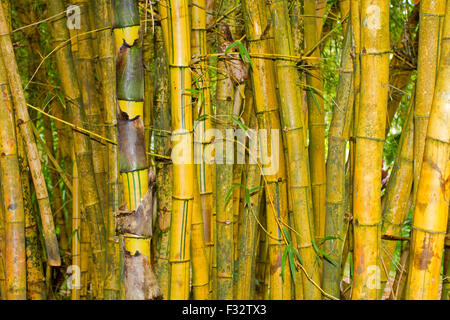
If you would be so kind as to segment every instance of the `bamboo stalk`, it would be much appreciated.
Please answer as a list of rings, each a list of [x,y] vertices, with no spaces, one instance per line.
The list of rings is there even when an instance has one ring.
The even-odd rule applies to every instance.
[[[81,241],[82,263],[86,263],[87,238],[83,239],[83,226],[89,228],[89,231],[94,239],[92,244],[97,268],[96,271],[99,275],[105,275],[104,271],[106,254],[106,232],[96,180],[93,163],[91,142],[88,136],[80,131],[74,130],[74,138],[75,155],[79,176],[84,178],[80,180],[80,187],[83,191],[81,195],[83,206],[83,210],[86,220],[82,221]],[[52,34],[56,48],[59,48],[55,54],[56,63],[58,68],[58,72],[61,78],[61,85],[66,101],[71,121],[76,127],[86,129],[85,114],[79,86],[77,80],[71,47],[68,45],[69,35],[67,28],[65,19],[53,20],[53,30]],[[64,3],[60,0],[47,1],[49,16],[54,16],[64,11]],[[81,298],[85,298],[87,288],[83,287],[81,293]],[[85,272],[84,264],[82,267],[82,283],[85,284],[84,272]]]
[[[3,59],[8,77],[11,92],[15,106],[16,120],[25,144],[26,150],[39,205],[44,233],[45,243],[47,249],[48,261],[51,266],[58,266],[62,263],[59,253],[59,248],[54,225],[47,191],[38,152],[31,127],[29,121],[29,116],[27,108],[23,89],[17,65],[7,22],[2,7],[0,7],[0,44]]]
[[[193,187],[195,171],[193,161],[193,133],[191,96],[188,91],[191,87],[191,74],[188,68],[191,59],[190,48],[190,27],[187,0],[167,1],[168,7],[168,29],[169,39],[167,48],[171,48],[169,56],[169,72],[171,103],[172,125],[172,137],[173,149],[172,153],[173,169],[173,189],[172,216],[170,230],[170,245],[169,252],[170,274],[169,299],[189,299],[189,280],[190,246],[189,236],[191,227],[191,221],[193,206]]]
[[[298,75],[295,62],[277,58],[276,67],[280,95],[281,119],[286,139],[289,183],[289,188],[292,204],[294,227],[298,233],[296,237],[298,250],[303,261],[304,266],[308,274],[312,276],[316,283],[320,282],[319,270],[313,245],[314,237],[314,225],[312,208],[309,167],[309,158],[306,139],[307,135],[307,129],[303,121],[301,92],[297,88]],[[294,52],[291,29],[286,1],[271,3],[272,16],[274,28],[276,53],[282,55],[293,55]],[[321,299],[320,293],[308,279],[306,275],[303,275],[303,298],[308,299]]]
[[[328,136],[327,182],[326,193],[327,198],[325,236],[334,238],[330,239],[325,242],[324,250],[328,253],[335,263],[327,260],[324,261],[322,278],[323,289],[334,296],[339,298],[340,292],[340,280],[342,259],[343,243],[345,228],[345,215],[349,193],[346,187],[346,175],[345,171],[346,153],[347,142],[349,141],[353,112],[354,94],[354,87],[353,83],[354,75],[354,62],[351,54],[352,50],[352,26],[349,22],[344,40],[344,44],[339,72],[339,81],[337,89],[337,96],[332,119]]]
[[[156,192],[158,208],[157,209],[157,218],[156,229],[154,237],[155,241],[155,271],[157,279],[162,291],[163,299],[168,299],[169,295],[169,262],[168,258],[169,250],[169,231],[172,209],[172,186],[173,170],[172,163],[163,158],[156,158],[156,170],[157,188]],[[168,86],[168,59],[164,45],[161,26],[156,25],[154,38],[155,44],[155,58],[154,91],[155,93],[153,111],[154,123],[153,142],[153,152],[159,154],[166,156],[170,156],[171,146],[170,142],[171,138],[169,133],[171,129],[171,117],[169,100],[170,96]]]
[[[354,270],[352,299],[377,299],[380,295],[380,275],[379,264],[381,240],[381,170],[383,145],[385,137],[385,131],[389,65],[389,2],[384,0],[371,1],[362,0],[361,5],[361,93],[356,135],[356,144],[353,205],[354,227]]]
[[[193,299],[198,300],[208,300],[209,294],[209,266],[207,258],[205,243],[204,228],[200,197],[199,186],[196,176],[194,176],[194,200],[192,220],[191,235],[192,282]]]
[[[29,180],[29,172],[26,154],[24,147],[23,142],[21,137],[16,137],[18,152],[18,157],[23,199],[23,204],[25,212],[25,238],[27,277],[27,299],[34,300],[45,300],[47,296],[45,279],[43,267],[42,256],[38,223],[36,218],[32,201],[32,192]]]
[[[309,88],[307,91],[308,113],[308,124],[310,141],[309,146],[312,197],[313,201],[314,223],[315,236],[320,239],[324,237],[326,207],[325,209],[326,181],[325,158],[325,113],[323,99],[321,95],[323,88],[323,82],[318,58],[310,61],[310,68],[306,76],[307,84]],[[316,45],[319,41],[322,30],[323,18],[318,18],[315,16],[322,17],[327,4],[322,2],[316,7],[315,0],[306,0],[304,3],[304,14],[305,50],[309,51],[313,48],[315,48],[310,57],[320,57],[320,46]]]
[[[222,137],[215,137],[214,141],[215,149],[216,175],[216,225],[217,231],[216,235],[217,257],[217,299],[222,300],[229,300],[233,299],[233,281],[234,259],[233,227],[234,223],[233,206],[234,200],[232,196],[228,196],[233,187],[233,161],[229,160],[231,150],[233,150],[233,137],[229,137],[227,130],[233,128],[233,121],[231,117],[233,113],[234,97],[234,86],[230,76],[227,71],[225,58],[219,60],[218,64],[216,100],[216,129],[220,131]]]
[[[403,127],[402,134],[399,145],[398,154],[386,190],[382,203],[382,211],[383,222],[381,231],[383,235],[400,236],[403,224],[408,215],[409,208],[408,204],[412,189],[413,175],[413,158],[414,136],[414,121],[413,116],[414,104],[414,100],[411,98],[408,117]],[[386,282],[388,278],[391,264],[390,261],[394,255],[396,247],[396,242],[383,240],[382,243],[381,262],[386,268],[381,267],[381,288],[384,289]]]
[[[76,5],[81,9],[80,20],[80,28],[73,31],[76,36],[78,49],[77,54],[77,68],[75,69],[77,76],[85,113],[87,125],[90,131],[104,136],[105,127],[101,125],[104,121],[99,97],[96,88],[96,81],[95,77],[96,69],[95,59],[96,53],[93,38],[94,33],[85,34],[93,29],[90,20],[90,13],[92,10],[92,3],[88,0],[74,0],[74,5]],[[105,144],[101,141],[91,139],[93,165],[96,179],[97,188],[100,199],[100,206],[102,210],[103,222],[105,224],[106,217],[104,213],[106,205],[106,195],[107,175],[105,165]],[[108,100],[109,103],[114,100]],[[114,94],[113,96],[108,99],[114,98]]]
[[[209,268],[208,273],[211,280],[212,278],[212,252],[215,240],[212,235],[212,225],[213,221],[212,212],[213,203],[212,195],[213,191],[212,178],[212,170],[211,159],[207,159],[206,150],[211,146],[211,137],[207,137],[207,130],[212,128],[211,120],[212,112],[210,85],[210,77],[206,58],[204,57],[207,53],[207,15],[206,0],[195,0],[192,4],[192,22],[191,51],[193,57],[201,57],[199,62],[193,69],[196,75],[201,96],[199,103],[195,111],[196,117],[206,117],[204,120],[196,122],[194,118],[195,128],[195,139],[194,143],[195,153],[195,157],[201,160],[197,167],[197,174],[199,186],[200,197],[204,228],[205,245]],[[212,290],[212,284],[210,281],[209,286],[210,293]]]
[[[108,0],[95,0],[94,5],[96,20],[96,28],[102,30],[97,33],[98,41],[99,64],[101,85],[101,92],[104,112],[105,136],[112,141],[117,143],[116,92],[115,66],[113,36],[110,29],[112,24],[111,9],[111,2]],[[105,282],[105,298],[109,300],[117,300],[120,294],[120,244],[116,237],[116,228],[115,217],[118,213],[119,209],[120,197],[118,151],[117,145],[110,143],[106,145],[107,159],[107,192],[106,196],[107,202],[106,212],[107,242],[107,269],[108,271]]]
[[[449,168],[450,120],[449,96],[450,88],[450,62],[448,58],[450,54],[450,2],[446,0],[447,4],[445,12],[444,25],[440,50],[441,58],[439,64],[430,115],[419,182],[414,210],[411,243],[410,265],[406,293],[406,299],[410,300],[419,299],[427,300],[432,299],[438,299],[441,264],[448,219],[449,204],[448,199],[449,194],[447,189],[450,172]]]
[[[413,73],[415,69],[407,59],[412,57],[408,56],[404,57],[399,55],[408,52],[411,54],[417,53],[418,39],[418,34],[413,40],[414,31],[418,24],[419,20],[419,9],[420,5],[415,5],[410,14],[407,23],[406,23],[401,37],[395,46],[395,51],[399,53],[394,54],[391,60],[390,65],[389,84],[390,82],[388,108],[388,116],[386,130],[388,131],[392,123],[395,114],[404,95],[405,90],[410,82]]]
[[[286,246],[284,233],[281,226],[287,222],[287,187],[285,161],[280,132],[281,126],[279,115],[279,107],[276,95],[276,86],[273,61],[267,59],[253,58],[252,79],[255,106],[260,131],[265,130],[259,137],[261,149],[267,150],[267,156],[271,157],[270,161],[264,160],[263,172],[265,181],[267,217],[270,269],[270,299],[291,299],[291,277],[287,271],[284,278],[281,271],[281,259]],[[267,39],[265,30],[268,26],[268,14],[262,1],[247,0],[242,2],[246,28],[246,37],[249,44],[249,56],[260,53],[268,53],[272,51],[270,39]],[[272,150],[269,146],[273,140],[276,147]]]
[[[419,40],[418,48],[416,89],[415,93],[414,130],[414,172],[413,195],[413,201],[416,201],[421,171],[426,135],[435,86],[438,62],[439,60],[439,48],[442,35],[442,19],[445,12],[446,0],[440,0],[434,1],[428,0],[424,0],[420,2],[420,26],[418,34]]]
[[[72,241],[71,239],[72,265],[75,266],[79,271],[80,269],[79,279],[75,279],[75,283],[71,283],[72,286],[71,297],[72,300],[80,300],[80,289],[82,288],[81,281],[81,268],[82,264],[81,247],[81,224],[80,199],[80,188],[78,172],[76,160],[73,163],[73,172],[72,176],[73,180],[72,184],[73,188],[72,199],[73,204],[72,205]],[[74,160],[76,155],[73,155]],[[77,281],[80,281],[78,285]]]
[[[26,264],[25,241],[25,218],[22,194],[21,178],[19,166],[15,134],[13,108],[8,87],[6,72],[3,61],[0,61],[0,105],[2,117],[0,117],[0,151],[1,155],[0,159],[1,177],[1,192],[3,197],[5,236],[5,252],[6,299],[11,300],[26,300]],[[3,10],[0,4],[0,23],[3,16]]]
[[[129,300],[150,300],[160,296],[160,290],[151,265],[151,240],[153,235],[152,224],[154,211],[153,188],[156,178],[153,168],[149,167],[146,154],[144,118],[144,76],[142,54],[142,42],[140,20],[137,0],[115,0],[112,5],[114,14],[114,32],[116,55],[116,76],[117,82],[119,150],[120,168],[125,201],[125,205],[121,207],[122,211],[117,220],[117,231],[122,234],[122,248],[124,260],[124,276],[125,298]]]
[[[255,270],[257,246],[257,235],[259,227],[257,223],[257,219],[260,211],[260,206],[262,205],[263,193],[261,185],[261,175],[260,170],[257,164],[248,164],[248,167],[245,171],[245,187],[246,189],[243,198],[250,197],[245,200],[244,209],[240,231],[239,251],[238,254],[239,258],[238,265],[237,282],[236,299],[241,300],[249,300],[254,299],[253,295],[255,290],[254,279],[256,274]],[[252,112],[249,127],[253,130],[257,130],[257,123],[253,105],[251,105]],[[249,134],[252,139],[256,139],[256,134]],[[257,156],[249,154],[248,158]]]

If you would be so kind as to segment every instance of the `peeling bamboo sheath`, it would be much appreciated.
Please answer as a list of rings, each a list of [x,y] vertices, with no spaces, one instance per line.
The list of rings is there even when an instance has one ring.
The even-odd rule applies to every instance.
[[[151,265],[152,217],[153,213],[152,186],[154,182],[150,180],[149,174],[154,174],[149,169],[146,154],[144,124],[144,75],[142,55],[142,44],[140,20],[137,0],[113,0],[114,24],[113,28],[115,41],[118,111],[119,154],[120,170],[126,207],[129,213],[118,219],[117,224],[118,231],[123,235],[124,276],[125,296],[126,300],[147,300],[155,298],[159,295],[159,289]]]
[[[442,256],[448,220],[449,200],[448,184],[450,175],[449,160],[450,128],[450,28],[450,1],[447,0],[440,52],[441,57],[437,71],[437,75],[426,138],[422,165],[413,218],[410,263],[406,299],[438,299]]]
[[[62,263],[59,253],[59,247],[50,206],[50,203],[37,148],[32,130],[29,122],[29,117],[22,85],[9,32],[8,26],[2,6],[0,6],[0,44],[0,48],[7,73],[11,92],[15,106],[16,120],[20,129],[20,133],[23,137],[30,167],[31,172],[40,210],[49,265],[58,266]]]
[[[367,299],[372,300],[380,297],[379,261],[381,242],[381,172],[383,145],[385,136],[386,113],[389,73],[389,2],[385,0],[362,0],[361,5],[361,90],[359,116],[355,138],[356,144],[353,209],[354,223],[354,271],[352,300]]]

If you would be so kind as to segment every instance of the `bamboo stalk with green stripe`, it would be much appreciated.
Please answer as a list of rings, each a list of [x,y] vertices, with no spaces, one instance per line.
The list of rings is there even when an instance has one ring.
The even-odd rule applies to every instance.
[[[160,296],[160,290],[151,265],[151,250],[153,206],[153,186],[155,182],[155,175],[153,169],[149,167],[146,154],[145,137],[143,118],[144,114],[144,78],[142,54],[142,42],[138,2],[134,0],[115,0],[112,4],[114,15],[113,28],[114,32],[116,55],[116,73],[118,108],[117,112],[118,122],[119,161],[125,201],[117,220],[117,230],[122,236],[122,249],[124,260],[124,275],[125,299],[130,300],[149,300]]]
[[[168,31],[167,48],[170,52],[168,58],[171,103],[172,131],[173,188],[172,215],[170,230],[170,245],[169,252],[170,274],[169,299],[189,299],[190,241],[189,239],[193,206],[193,188],[195,171],[193,157],[193,129],[191,95],[191,72],[189,68],[191,57],[189,10],[187,0],[167,1]]]
[[[193,69],[196,75],[199,88],[201,93],[198,99],[198,104],[194,113],[195,132],[194,142],[195,156],[201,161],[197,166],[197,172],[200,196],[200,204],[202,212],[204,228],[204,233],[208,265],[209,265],[209,279],[212,279],[212,252],[215,241],[213,237],[212,230],[213,217],[212,214],[214,204],[213,199],[212,169],[211,159],[207,159],[206,154],[206,150],[211,144],[211,137],[207,137],[207,130],[212,129],[212,109],[210,89],[210,78],[206,55],[208,51],[207,41],[206,10],[206,0],[194,0],[192,4],[192,22],[191,49],[193,58],[199,60],[197,64]],[[210,293],[212,290],[212,282],[209,283]],[[195,121],[200,117],[204,118],[200,121]]]

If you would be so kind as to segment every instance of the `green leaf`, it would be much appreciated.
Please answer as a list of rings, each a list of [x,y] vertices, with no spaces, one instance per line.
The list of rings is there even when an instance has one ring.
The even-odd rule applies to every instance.
[[[241,187],[246,188],[242,185],[240,184],[236,184],[232,186],[230,190],[229,190],[225,199],[225,202],[227,202],[232,194],[233,190],[238,187]]]
[[[248,126],[247,126],[239,120],[236,116],[232,115],[231,116],[232,120],[237,123],[237,124],[245,133],[249,129]]]
[[[288,246],[286,246],[282,256],[281,266],[282,278],[284,280],[285,267],[285,263],[287,255]]]
[[[327,254],[324,251],[317,247],[317,246],[315,242],[316,241],[312,241],[312,243],[313,247],[317,254],[318,253],[319,253],[327,260],[332,264],[335,266],[337,266],[337,263]]]
[[[290,249],[288,251],[290,267],[291,271],[291,275],[294,282],[295,282],[295,275],[296,271],[295,266],[294,259],[292,251],[293,247],[291,246],[289,246]]]
[[[291,238],[285,227],[282,228],[284,234],[285,234],[286,239],[288,240],[289,246],[292,242]]]

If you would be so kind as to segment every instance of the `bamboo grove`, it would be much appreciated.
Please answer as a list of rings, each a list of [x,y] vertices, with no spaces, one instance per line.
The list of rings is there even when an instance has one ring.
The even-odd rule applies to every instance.
[[[0,300],[267,300],[450,300],[450,0],[71,0],[0,0]]]

